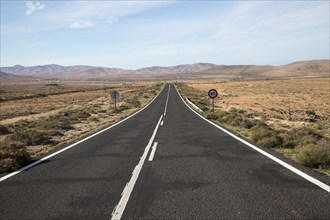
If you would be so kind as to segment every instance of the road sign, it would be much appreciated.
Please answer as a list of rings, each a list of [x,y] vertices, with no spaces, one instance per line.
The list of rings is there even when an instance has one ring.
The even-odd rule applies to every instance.
[[[118,91],[115,90],[111,92],[111,96],[112,100],[115,102],[115,109],[117,109],[116,104],[117,101],[120,97],[120,95]]]
[[[218,93],[217,90],[213,89],[210,89],[208,93],[208,96],[213,99],[217,97]]]
[[[114,91],[111,92],[111,97],[113,101],[115,101],[119,99],[120,97],[120,96],[119,92],[114,90]]]
[[[218,95],[218,94],[217,90],[213,89],[211,89],[208,91],[208,95],[212,100],[212,105],[213,109],[212,107],[212,111],[214,114],[214,100]]]

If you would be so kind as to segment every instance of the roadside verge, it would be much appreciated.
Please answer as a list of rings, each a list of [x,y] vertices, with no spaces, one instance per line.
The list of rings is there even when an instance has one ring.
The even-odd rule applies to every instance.
[[[164,85],[160,92],[145,106],[136,112],[125,118],[119,121],[114,124],[103,129],[99,131],[72,144],[54,152],[55,153],[51,153],[51,154],[41,158],[23,167],[18,170],[3,176],[0,178],[0,182],[5,180],[24,171],[33,167],[41,163],[46,160],[55,156],[89,139],[120,124],[127,120],[136,115],[145,109],[152,103],[154,102],[159,95],[160,94],[161,94],[165,87],[165,85]]]
[[[299,167],[297,165],[293,166],[293,164],[289,164],[288,162],[284,162],[284,161],[274,156],[277,154],[272,154],[269,152],[267,152],[259,147],[255,146],[255,145],[250,143],[242,138],[237,136],[237,135],[232,133],[211,121],[205,118],[186,103],[181,95],[175,86],[176,91],[185,105],[197,115],[204,120],[232,137],[237,140],[243,143],[247,146],[262,154],[272,160],[289,170],[293,172],[312,183],[316,185],[324,190],[328,192],[330,192],[330,186],[313,177],[310,175],[305,172],[301,171],[300,166],[299,169],[295,167]]]

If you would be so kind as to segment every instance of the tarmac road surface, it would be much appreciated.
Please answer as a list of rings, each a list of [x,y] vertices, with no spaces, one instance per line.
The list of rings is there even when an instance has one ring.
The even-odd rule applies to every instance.
[[[74,145],[63,146],[65,150],[38,162],[38,164],[11,176],[2,176],[0,184],[0,219],[150,219],[330,219],[330,206],[329,179],[265,149],[261,149],[302,171],[312,178],[320,180],[323,185],[321,187],[285,167],[201,118],[189,108],[182,100],[173,84],[167,84],[164,88],[149,106],[126,120]]]

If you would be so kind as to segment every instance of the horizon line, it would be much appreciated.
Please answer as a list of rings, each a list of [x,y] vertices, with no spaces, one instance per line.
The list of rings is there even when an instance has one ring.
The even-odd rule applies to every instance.
[[[324,61],[330,61],[330,59],[313,59],[311,60],[299,60],[291,62],[281,65],[261,64],[217,64],[213,63],[205,62],[187,63],[174,65],[164,66],[157,65],[140,67],[135,69],[129,69],[117,67],[101,66],[92,65],[84,64],[68,65],[64,65],[53,63],[46,64],[30,65],[25,65],[17,64],[10,66],[1,66],[0,64],[0,68],[11,68],[16,66],[20,66],[25,68],[34,67],[38,67],[49,66],[54,65],[64,67],[79,67],[77,66],[85,67],[104,68],[115,69],[128,70],[135,71],[141,69],[157,67],[162,68],[175,67],[183,65],[205,64],[209,64],[219,66],[271,66],[278,67],[287,65],[300,62]]]

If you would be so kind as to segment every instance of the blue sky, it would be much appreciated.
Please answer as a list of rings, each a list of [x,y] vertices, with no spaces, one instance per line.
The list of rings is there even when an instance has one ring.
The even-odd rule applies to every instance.
[[[27,66],[48,64],[73,65],[87,65],[133,69],[150,66],[167,66],[200,62],[207,62],[226,65],[255,64],[283,65],[295,61],[319,59],[329,59],[329,1],[194,1],[13,1],[1,1],[1,66],[12,66],[18,64]]]

